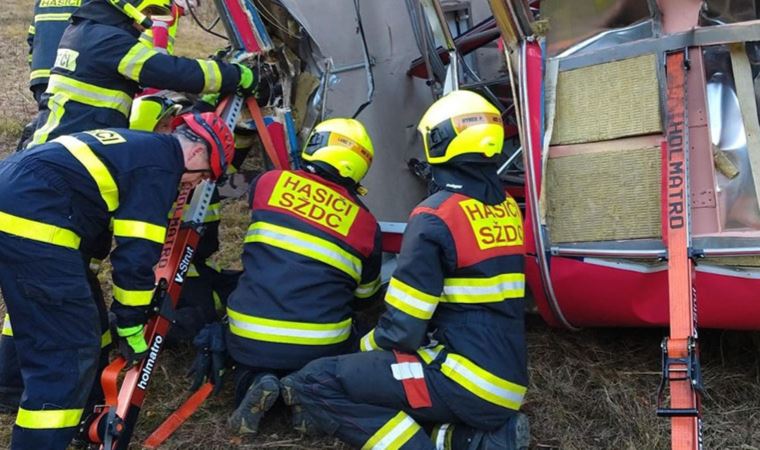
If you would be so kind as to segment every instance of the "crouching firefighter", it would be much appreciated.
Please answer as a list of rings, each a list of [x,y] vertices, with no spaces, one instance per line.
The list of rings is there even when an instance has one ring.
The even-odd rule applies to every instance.
[[[216,178],[223,173],[234,152],[233,136],[217,114],[194,114],[182,115],[184,124],[172,134],[156,134],[120,129],[104,129],[64,136],[25,152],[15,154],[0,163],[0,284],[7,309],[13,318],[13,333],[18,349],[18,361],[24,382],[24,390],[11,438],[11,449],[65,449],[77,430],[87,397],[96,375],[101,344],[101,328],[81,252],[106,233],[112,219],[116,245],[111,254],[114,301],[110,310],[115,316],[120,351],[130,363],[138,362],[149,350],[142,333],[151,307],[154,282],[153,266],[157,263],[165,235],[166,217],[176,196],[180,182],[196,184],[204,177]]]
[[[351,119],[336,118],[324,121],[315,127],[302,153],[305,170],[289,171],[275,170],[266,172],[254,180],[251,189],[252,218],[245,240],[243,259],[244,271],[236,288],[228,299],[228,319],[227,343],[229,353],[236,363],[236,409],[227,422],[235,433],[256,434],[261,416],[273,406],[280,393],[279,377],[292,373],[316,358],[341,354],[358,350],[358,334],[352,318],[353,310],[368,304],[378,291],[381,260],[380,231],[376,219],[357,197],[364,190],[359,184],[371,165],[374,152],[371,140],[361,122]],[[298,408],[293,413],[293,425],[299,430],[305,425]],[[283,391],[283,401],[291,406],[291,398]]]
[[[527,449],[529,441],[527,418],[518,412],[526,392],[527,370],[524,319],[523,231],[521,214],[515,201],[504,193],[496,172],[495,158],[503,146],[503,128],[499,111],[478,94],[458,90],[436,101],[422,117],[419,128],[435,182],[440,190],[418,205],[412,212],[405,232],[397,266],[385,296],[386,310],[375,328],[361,339],[362,353],[319,359],[281,382],[294,393],[306,416],[322,430],[362,449]]]

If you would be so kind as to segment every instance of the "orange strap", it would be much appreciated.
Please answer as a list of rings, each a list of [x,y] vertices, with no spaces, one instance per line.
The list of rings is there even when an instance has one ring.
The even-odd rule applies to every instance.
[[[144,442],[143,447],[149,449],[156,449],[166,441],[201,405],[206,400],[213,390],[213,384],[208,382],[203,385],[194,393],[154,431]]]
[[[261,110],[254,97],[248,97],[246,101],[249,111],[256,125],[256,128],[266,152],[276,169],[281,169],[286,170],[290,168],[289,159],[288,161],[287,155],[282,155],[276,148],[262,115]]]
[[[668,252],[668,273],[670,336],[667,345],[668,357],[687,360],[689,355],[688,342],[690,337],[696,338],[696,301],[694,289],[694,265],[689,253],[689,222],[688,161],[689,133],[686,109],[686,91],[687,85],[685,59],[687,50],[666,54],[667,80],[667,107],[666,142],[663,146],[663,234]],[[682,376],[688,368],[686,364],[675,363],[668,366],[670,378],[671,410],[699,410],[699,394],[692,384],[692,379]],[[700,439],[700,416],[675,416],[671,418],[672,434],[672,449],[692,450],[701,448]]]

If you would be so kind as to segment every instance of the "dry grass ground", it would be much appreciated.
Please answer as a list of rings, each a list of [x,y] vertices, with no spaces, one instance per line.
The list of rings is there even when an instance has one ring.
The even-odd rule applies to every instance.
[[[639,329],[587,330],[575,333],[549,329],[535,315],[527,323],[530,352],[531,385],[524,410],[531,416],[534,449],[598,449],[649,450],[669,448],[668,423],[654,416],[655,393],[659,380],[659,344],[663,330]],[[705,449],[760,449],[760,347],[755,333],[711,331],[702,334],[702,354],[706,391],[704,401]],[[252,441],[243,441],[227,432],[223,424],[230,410],[231,390],[229,384],[219,397],[212,399],[171,438],[163,448],[172,449],[341,449],[346,447],[331,438],[316,440],[302,437],[288,429],[287,410],[278,406],[263,422],[261,435]],[[25,34],[31,12],[31,0],[6,0],[0,13],[0,148],[7,154],[15,143],[22,126],[33,115],[34,107],[26,87],[27,77]],[[160,364],[139,422],[132,448],[140,448],[139,444],[162,419],[181,403],[187,394],[187,381],[182,375],[193,356],[189,348],[174,348],[160,356]],[[239,266],[240,247],[247,222],[246,208],[243,200],[224,206],[223,241],[219,259],[227,267]],[[203,56],[217,45],[196,28],[184,26],[179,39],[181,52]],[[0,414],[0,448],[8,446],[13,417]]]

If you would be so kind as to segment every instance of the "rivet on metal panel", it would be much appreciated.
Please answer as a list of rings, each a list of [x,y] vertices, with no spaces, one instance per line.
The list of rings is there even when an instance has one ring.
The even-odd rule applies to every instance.
[[[715,192],[711,189],[707,190],[701,190],[697,192],[692,192],[692,208],[715,208],[716,206]]]

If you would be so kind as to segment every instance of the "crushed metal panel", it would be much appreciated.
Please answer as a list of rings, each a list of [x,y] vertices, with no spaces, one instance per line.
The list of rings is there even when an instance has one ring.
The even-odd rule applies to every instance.
[[[659,92],[656,69],[656,58],[653,54],[639,57],[567,71],[560,72],[557,85],[556,114],[552,140],[552,145],[603,141],[624,137],[656,133],[662,130]]]
[[[661,148],[651,147],[590,152],[548,159],[546,178],[547,224],[549,228],[549,236],[552,243],[603,241],[627,239],[660,238],[661,234],[660,216],[661,212],[660,198]]]
[[[413,207],[426,196],[426,186],[412,175],[407,168],[406,161],[412,157],[423,159],[424,155],[416,127],[423,113],[433,101],[430,89],[424,81],[406,76],[409,63],[420,56],[406,11],[404,0],[360,0],[361,10],[370,56],[374,59],[375,95],[373,103],[366,108],[358,118],[366,127],[373,141],[375,152],[373,164],[363,183],[370,191],[364,199],[370,210],[382,221],[405,221]],[[356,20],[352,0],[281,0],[320,46],[322,53],[333,60],[334,70],[345,68],[364,62],[361,41],[356,32]],[[367,85],[365,72],[360,68],[338,72],[327,96],[326,117],[350,116],[366,98]],[[471,0],[472,22],[477,23],[491,15],[487,0]]]
[[[550,56],[556,55],[577,43],[606,30],[628,26],[642,19],[651,17],[647,0],[541,0],[541,18],[549,21],[549,27],[547,35],[548,51]]]

